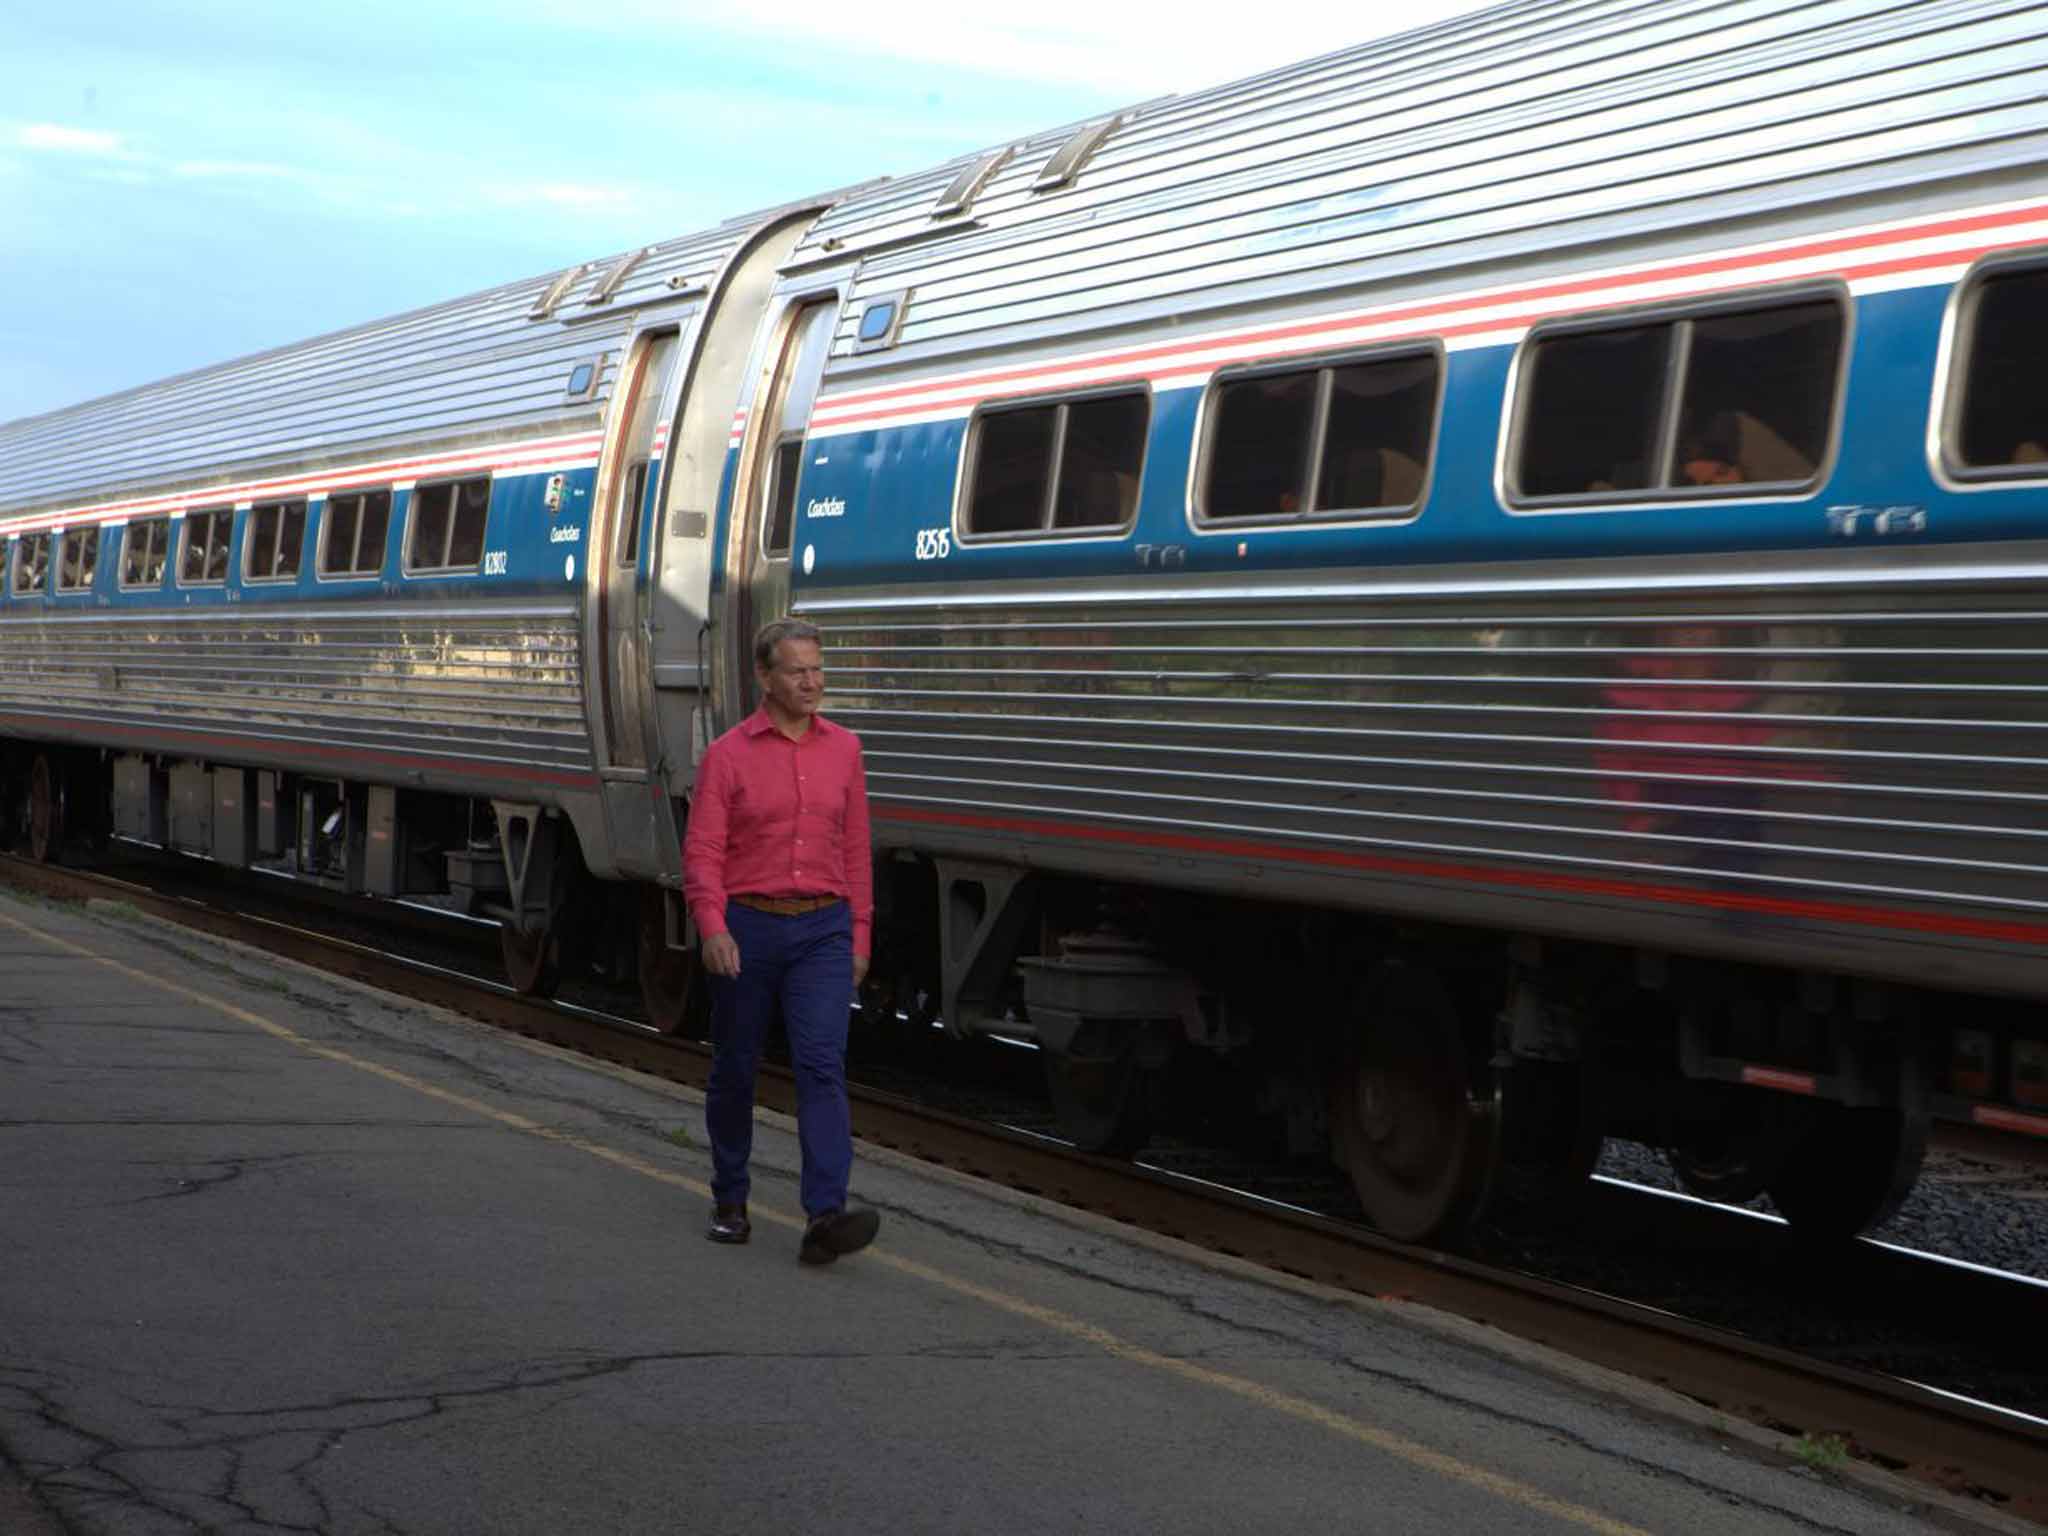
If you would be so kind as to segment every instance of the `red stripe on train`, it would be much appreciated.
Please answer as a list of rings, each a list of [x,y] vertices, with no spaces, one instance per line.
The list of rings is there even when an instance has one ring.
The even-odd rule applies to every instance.
[[[1977,1123],[1988,1127],[2048,1138],[2048,1117],[2027,1114],[1995,1106],[1978,1105],[1972,1108],[1972,1119]]]
[[[899,418],[967,410],[1001,392],[967,385],[936,399],[838,416],[844,399],[823,400],[814,418],[814,427],[841,433],[884,425]],[[1813,276],[1853,281],[1966,264],[2002,246],[1995,242],[1958,250],[1948,250],[1842,268]],[[1374,341],[1396,341],[1421,337],[1448,338],[1525,328],[1554,315],[1548,312],[1508,314],[1446,326],[1416,326],[1413,330],[1380,337]],[[1367,317],[1322,322],[1298,351],[1314,352],[1318,335],[1360,324],[1386,325],[1401,316]],[[1127,359],[1120,357],[1096,361],[1081,359],[1034,369],[1032,374],[1061,374],[1119,364]],[[1160,378],[1187,370],[1157,367],[1133,371],[1128,377]],[[1200,352],[1213,347],[1243,345],[1245,338],[1216,338],[1200,347],[1180,349]],[[1269,355],[1286,355],[1287,348],[1275,348]],[[1467,303],[1451,307],[1456,310],[1472,307]]]
[[[1971,918],[1957,915],[1737,892],[1721,892],[1608,877],[1596,877],[1185,834],[1069,824],[1044,820],[877,805],[872,815],[878,820],[1025,834],[1069,842],[1080,841],[1179,853],[1191,853],[1498,887],[1606,897],[1735,912],[1816,919],[1898,931],[2048,946],[2048,924]]]

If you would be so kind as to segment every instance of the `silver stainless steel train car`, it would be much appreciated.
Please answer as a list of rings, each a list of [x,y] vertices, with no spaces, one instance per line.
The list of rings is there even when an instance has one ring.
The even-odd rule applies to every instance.
[[[450,890],[500,917],[514,979],[543,990],[564,963],[637,966],[651,1011],[675,1024],[693,994],[677,852],[698,753],[752,704],[747,638],[790,609],[825,628],[838,715],[866,741],[881,863],[877,1011],[1038,1040],[1064,1121],[1089,1146],[1130,1149],[1163,1108],[1255,1115],[1345,1163],[1374,1219],[1406,1236],[1454,1227],[1502,1169],[1582,1176],[1605,1134],[1662,1144],[1691,1188],[1772,1199],[1816,1233],[1851,1232],[1884,1214],[1915,1177],[1932,1118],[2048,1136],[2048,385],[2048,10],[1992,0],[1520,0],[1491,11],[412,314],[0,428],[0,727],[21,839],[47,858],[80,826],[384,894]]]

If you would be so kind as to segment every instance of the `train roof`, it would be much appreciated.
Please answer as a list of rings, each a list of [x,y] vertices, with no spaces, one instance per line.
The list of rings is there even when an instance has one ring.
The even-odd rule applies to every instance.
[[[206,368],[49,413],[0,425],[0,517],[123,494],[194,489],[270,470],[308,468],[368,449],[450,445],[590,427],[600,419],[619,360],[620,342],[636,315],[657,304],[687,312],[754,229],[785,210],[774,210],[682,237]],[[571,399],[568,381],[583,362],[596,365],[590,387]]]
[[[1309,294],[1450,279],[1535,260],[1568,267],[1635,238],[1723,238],[1735,222],[1816,218],[1845,205],[1903,209],[2024,184],[2048,158],[2048,9],[2034,0],[1520,0],[1188,96],[1172,97],[809,203],[824,208],[785,270],[861,265],[835,350],[852,370]],[[609,390],[609,367],[588,399],[565,399],[574,365],[616,352],[634,312],[701,292],[766,215],[577,268],[546,321],[528,317],[560,275],[535,278],[0,427],[0,516],[137,491],[178,489],[375,447],[458,442],[594,424]],[[892,352],[853,357],[861,298],[909,290]],[[590,302],[616,271],[616,292]]]
[[[900,359],[1187,316],[1203,310],[1368,286],[1460,282],[1515,263],[1588,264],[1631,239],[1726,239],[1730,224],[1825,220],[1846,205],[1878,209],[1985,194],[2003,176],[2019,185],[2048,158],[2048,6],[2004,0],[1522,0],[1216,88],[1134,109],[879,186],[835,205],[811,230],[794,261],[867,253],[854,298],[912,289],[897,335]],[[979,168],[986,175],[964,208],[940,210]],[[859,304],[843,317],[840,347],[851,351]],[[1070,177],[1059,156],[1086,155]]]

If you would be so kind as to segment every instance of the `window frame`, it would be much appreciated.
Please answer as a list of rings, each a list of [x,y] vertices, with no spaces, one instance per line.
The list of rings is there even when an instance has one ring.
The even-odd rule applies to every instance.
[[[130,520],[123,528],[116,580],[117,590],[128,592],[161,591],[166,577],[172,570],[174,549],[171,531],[172,518],[166,514]],[[154,582],[146,580],[128,581],[128,561],[136,531],[160,527],[163,531],[162,564]]]
[[[17,533],[11,536],[5,571],[5,593],[10,601],[49,597],[54,583],[54,563],[51,558],[53,529],[36,529]],[[33,585],[23,588],[18,585],[20,567],[34,541],[43,540],[44,564],[41,579]]]
[[[483,551],[488,544],[489,516],[495,492],[495,472],[487,471],[480,474],[440,477],[415,483],[407,492],[406,516],[401,553],[401,573],[404,579],[436,579],[481,575]],[[448,486],[457,488],[475,482],[484,484],[484,527],[479,542],[478,560],[474,564],[422,566],[415,562],[415,552],[422,493]],[[452,544],[455,530],[454,513],[460,501],[451,497],[449,530],[443,549]]]
[[[2013,487],[2037,489],[2048,473],[2048,462],[2031,465],[2010,464],[1977,468],[1961,463],[1959,439],[1969,366],[1974,352],[1976,316],[1987,281],[2013,271],[2038,271],[2048,276],[2048,244],[1996,252],[1980,258],[1958,279],[1951,291],[1940,340],[1935,389],[1928,418],[1928,461],[1934,481],[1948,489],[1974,491]]]
[[[55,531],[56,538],[51,550],[51,589],[54,595],[61,597],[77,597],[90,595],[94,591],[98,577],[103,530],[99,523],[68,525]],[[68,585],[64,580],[65,554],[74,537],[83,538],[90,553],[91,568],[80,582]]]
[[[319,498],[319,530],[314,542],[313,574],[316,583],[377,581],[383,579],[388,565],[392,514],[395,509],[398,492],[392,484],[386,482],[347,487],[331,491]],[[376,566],[369,570],[327,571],[325,567],[332,525],[332,511],[335,500],[356,497],[366,498],[381,491],[387,496],[385,531]],[[358,517],[357,554],[361,548],[359,510]]]
[[[210,506],[189,509],[179,518],[180,530],[174,563],[176,586],[186,589],[207,589],[224,588],[227,584],[227,572],[232,570],[232,556],[238,510],[232,506]],[[184,575],[185,557],[190,544],[195,518],[216,519],[223,516],[227,518],[227,545],[223,576],[216,578],[199,577],[188,580]]]
[[[897,345],[913,290],[906,287],[872,294],[862,299],[856,313],[852,351],[854,355],[864,355],[892,349]],[[893,305],[885,328],[873,339],[864,338],[863,333],[869,314],[885,305]]]
[[[972,545],[1114,540],[1126,537],[1135,529],[1143,501],[1156,413],[1155,393],[1150,379],[1136,379],[1044,394],[1002,397],[977,403],[962,438],[952,517],[952,534],[957,543]],[[989,417],[1035,409],[1055,409],[1052,468],[1042,512],[1047,515],[1057,509],[1060,471],[1064,466],[1065,407],[1094,400],[1141,396],[1145,410],[1136,488],[1130,516],[1118,524],[1073,528],[1043,526],[1030,530],[974,532],[967,526],[981,444],[982,423]]]
[[[1544,320],[1532,325],[1517,347],[1510,369],[1495,476],[1496,496],[1511,516],[1654,509],[1701,502],[1787,501],[1811,497],[1830,481],[1839,456],[1851,362],[1854,357],[1856,306],[1846,282],[1838,278],[1819,278],[1684,299],[1604,309]],[[1828,404],[1827,432],[1812,474],[1804,481],[1758,481],[1706,486],[1651,486],[1545,495],[1524,494],[1516,483],[1534,394],[1530,384],[1536,347],[1554,337],[1644,328],[1787,308],[1822,301],[1834,304],[1841,322],[1835,374]],[[1674,380],[1682,386],[1691,346],[1671,345],[1665,363],[1667,390],[1665,406],[1677,409],[1658,424],[1661,442],[1670,450],[1684,412],[1683,391],[1668,388]]]
[[[302,578],[304,566],[306,524],[311,512],[310,498],[301,496],[252,503],[247,510],[240,573],[241,585],[263,587],[294,585]],[[256,575],[253,570],[256,551],[255,536],[260,514],[274,508],[279,514],[278,540],[272,556],[280,558],[284,551],[283,528],[286,511],[295,506],[300,510],[299,567],[289,574]]]
[[[650,481],[656,477],[656,460],[650,455],[629,460],[625,467],[625,485],[621,486],[618,506],[615,511],[614,530],[613,568],[622,573],[636,572],[639,564],[638,557],[648,522],[659,520],[645,518],[644,513]],[[632,486],[637,474],[638,486]]]
[[[1224,536],[1255,531],[1317,530],[1338,527],[1403,525],[1418,520],[1432,493],[1447,390],[1446,350],[1440,337],[1409,338],[1365,347],[1258,360],[1217,369],[1203,389],[1190,468],[1186,522],[1197,536]],[[1345,367],[1428,356],[1435,364],[1435,387],[1420,489],[1413,503],[1366,508],[1345,508],[1237,518],[1211,516],[1205,507],[1213,458],[1220,391],[1229,385],[1251,379],[1306,373],[1331,375]],[[1319,380],[1316,387],[1316,419],[1310,423],[1308,461],[1319,466],[1327,443],[1330,390]]]

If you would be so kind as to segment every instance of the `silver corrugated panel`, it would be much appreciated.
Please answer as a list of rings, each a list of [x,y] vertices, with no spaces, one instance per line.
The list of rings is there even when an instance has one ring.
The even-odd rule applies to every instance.
[[[456,777],[465,766],[590,770],[592,756],[583,711],[580,620],[573,604],[554,604],[248,611],[120,616],[68,614],[56,619],[1,620],[0,714],[32,714],[55,737],[87,729],[95,743],[150,747],[164,744],[142,733],[168,729],[292,744],[324,753],[386,753],[445,760]],[[232,761],[261,754],[222,743],[205,754]],[[431,769],[420,782],[431,788],[438,778]]]
[[[633,310],[703,289],[753,226],[746,220],[650,248],[604,305],[585,302],[618,257],[589,263],[547,320],[528,319],[528,311],[557,277],[551,274],[221,365],[53,413],[0,426],[0,515],[130,494],[156,493],[313,466],[370,451],[408,451],[502,437],[586,429],[597,425]],[[570,404],[565,389],[573,366],[606,354],[602,384],[594,400]]]
[[[810,615],[826,628],[834,715],[862,735],[875,803],[996,824],[1005,847],[1045,866],[1079,868],[1102,840],[1017,830],[1060,826],[1195,840],[1172,854],[1167,883],[1228,884],[1263,862],[1263,893],[1301,900],[1310,880],[1351,879],[1355,906],[1399,910],[1404,897],[1370,885],[1404,860],[1696,890],[2033,923],[2048,919],[2048,595],[2036,583],[1726,593],[1291,597],[1283,601],[915,603],[865,606],[851,594]],[[1618,898],[1509,879],[1471,889],[1523,905],[1503,922],[1554,931],[1560,908]],[[1702,950],[1724,946],[1728,920],[1708,902],[1691,904]],[[1325,853],[1361,856],[1374,867],[1316,862]],[[1814,963],[1838,968],[1810,927]]]
[[[1030,186],[1068,131],[1030,138],[981,193],[970,212],[977,226],[872,255],[861,270],[860,294],[915,287],[896,362],[923,344],[954,350],[1041,328],[1072,328],[1325,285],[1391,281],[1538,256],[1617,237],[1712,228],[1735,216],[1817,209],[1828,202],[2048,162],[2048,7],[2011,0],[1720,0],[1545,0],[1511,5],[1195,95],[1135,109],[1066,189],[1039,195]],[[795,259],[820,254],[830,240],[849,253],[932,231],[930,207],[964,160],[849,200],[820,220]]]

